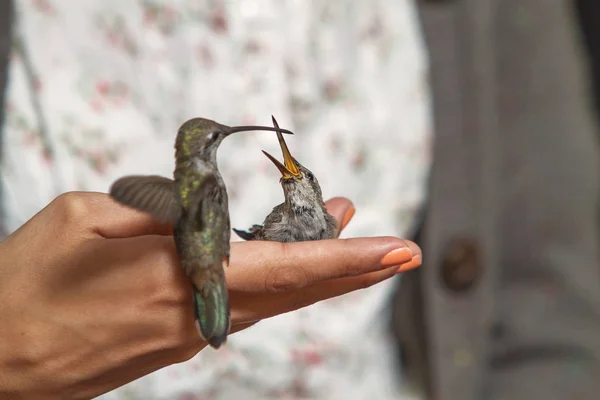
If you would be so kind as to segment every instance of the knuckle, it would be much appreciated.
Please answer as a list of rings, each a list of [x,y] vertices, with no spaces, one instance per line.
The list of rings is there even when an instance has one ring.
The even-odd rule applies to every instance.
[[[189,303],[191,304],[193,296],[192,293],[191,285],[183,285],[176,281],[172,280],[168,281],[157,279],[149,286],[149,291],[153,294],[154,300],[158,302],[162,302],[168,304],[178,305],[180,306]]]
[[[296,266],[292,267],[272,267],[267,274],[265,284],[267,292],[273,292],[277,293],[290,291],[304,287],[309,281],[307,272],[302,266]]]
[[[183,315],[176,320],[170,321],[172,322],[165,327],[165,340],[167,343],[167,347],[174,349],[179,349],[187,347],[192,340],[190,332],[185,328],[187,317],[183,319]]]
[[[361,275],[364,272],[361,264],[353,260],[348,260],[345,265],[344,272],[344,277],[353,277]]]
[[[198,342],[199,338],[194,325],[192,308],[184,307],[179,307],[177,308],[172,308],[164,314],[162,325],[162,345],[161,347],[178,351],[182,349],[190,347],[191,344]]]
[[[87,198],[82,192],[67,192],[59,196],[53,201],[54,205],[58,210],[64,222],[69,223],[76,223],[80,221],[88,215],[90,211],[89,203]]]
[[[148,251],[145,253],[143,263],[154,266],[148,272],[150,276],[149,282],[150,288],[153,292],[157,292],[162,298],[171,302],[181,303],[191,298],[189,285],[186,285],[187,281],[185,275],[178,265],[176,253],[172,244],[166,238],[160,237],[155,237],[149,245]]]
[[[173,288],[177,288],[181,278],[182,272],[178,264],[174,246],[162,237],[155,237],[150,243],[147,251],[144,255],[144,264],[153,265],[149,272],[152,276],[151,280],[153,285],[160,287]]]
[[[364,272],[362,267],[361,260],[356,257],[352,257],[353,251],[353,247],[351,243],[346,239],[342,239],[343,241],[341,242],[342,246],[341,254],[344,256],[343,260],[344,266],[342,275],[345,277],[352,277],[360,275]]]
[[[161,350],[167,350],[176,358],[175,362],[180,362],[180,358],[183,362],[185,356],[181,353],[185,353],[189,346],[190,340],[189,336],[182,333],[176,331],[170,327],[165,329],[162,339],[157,341]]]
[[[274,266],[267,269],[265,280],[265,288],[267,292],[272,292],[276,293],[287,292],[304,287],[309,283],[310,279],[307,269],[297,262],[294,262],[295,255],[290,253],[286,243],[276,243],[277,248],[275,254],[279,253],[282,260],[286,260],[285,267],[279,266]]]

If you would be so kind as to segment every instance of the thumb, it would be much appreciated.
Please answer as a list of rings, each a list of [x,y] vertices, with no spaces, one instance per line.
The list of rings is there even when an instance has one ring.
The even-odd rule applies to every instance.
[[[336,197],[329,200],[325,203],[328,212],[336,219],[337,223],[337,236],[339,236],[340,232],[344,229],[349,222],[353,216],[355,212],[355,208],[350,200],[342,197]]]

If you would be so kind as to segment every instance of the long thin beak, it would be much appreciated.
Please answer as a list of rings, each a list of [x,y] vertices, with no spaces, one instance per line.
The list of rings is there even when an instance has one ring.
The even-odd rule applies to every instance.
[[[283,179],[289,179],[294,177],[298,177],[301,175],[299,170],[291,155],[282,135],[278,124],[274,117],[272,115],[272,119],[274,126],[277,131],[278,140],[283,153],[284,161],[284,165],[268,153],[264,151],[263,152],[275,165],[279,169],[282,174]]]
[[[286,167],[270,154],[263,150],[263,152],[275,165],[279,170],[281,172],[283,180],[284,179],[290,179],[294,176]]]
[[[272,115],[272,121],[274,126],[277,130],[277,135],[284,159],[284,164],[287,170],[296,177],[300,176],[300,172],[290,153],[288,148],[286,144],[278,124],[274,117]]]
[[[276,131],[280,135],[279,131],[280,132],[293,135],[293,132],[285,129],[277,129],[272,127],[260,126],[238,126],[234,127],[222,126],[223,131],[228,135],[238,132],[247,131]]]

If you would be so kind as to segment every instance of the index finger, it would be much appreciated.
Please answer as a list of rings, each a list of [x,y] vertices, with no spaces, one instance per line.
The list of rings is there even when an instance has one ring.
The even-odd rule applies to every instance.
[[[332,279],[356,276],[377,271],[409,262],[413,257],[422,255],[420,248],[413,242],[394,237],[374,237],[368,238],[337,239],[288,243],[261,241],[237,242],[232,244],[231,259],[231,267],[226,270],[229,289],[247,292],[278,292],[294,290]]]
[[[119,203],[112,199],[109,194],[94,192],[68,192],[57,197],[43,210],[42,214],[47,214],[52,218],[57,218],[63,223],[71,224],[72,229],[82,230],[91,236],[98,236],[106,238],[123,238],[148,235],[172,235],[172,225],[159,222],[150,215]]]

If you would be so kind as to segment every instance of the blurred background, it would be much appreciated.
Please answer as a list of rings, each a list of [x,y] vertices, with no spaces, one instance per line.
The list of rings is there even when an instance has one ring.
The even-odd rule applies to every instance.
[[[221,351],[206,350],[188,362],[168,367],[101,397],[106,399],[457,399],[594,399],[600,388],[600,278],[598,109],[600,104],[600,7],[595,0],[520,0],[371,0],[176,0],[0,0],[0,89],[3,96],[0,233],[10,234],[60,193],[72,190],[106,191],[115,179],[125,174],[173,174],[173,143],[179,125],[197,115],[229,125],[250,124],[270,125],[270,115],[297,134],[286,139],[293,155],[317,175],[325,197],[342,196],[352,199],[358,212],[342,236],[392,235],[415,239],[424,250],[424,266],[391,281],[262,322],[232,337]],[[283,198],[278,172],[259,150],[280,154],[271,134],[257,132],[229,137],[218,151],[219,166],[229,190],[232,227],[244,229],[262,220]]]

